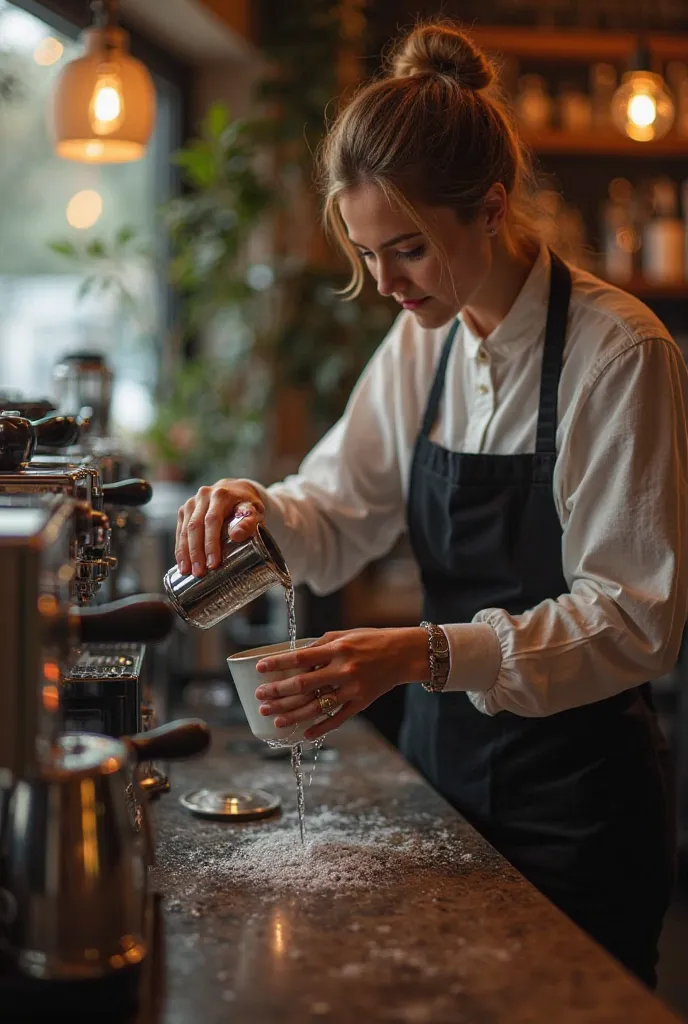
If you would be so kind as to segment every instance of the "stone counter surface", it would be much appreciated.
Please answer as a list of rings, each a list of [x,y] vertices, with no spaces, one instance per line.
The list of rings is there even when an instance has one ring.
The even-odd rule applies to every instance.
[[[266,761],[260,757],[261,746],[242,729],[215,730],[212,749],[205,759],[171,766],[172,792],[161,799],[154,810],[158,863],[155,880],[163,897],[165,1001],[162,1024],[271,1024],[400,1022],[422,1024],[675,1024],[679,1019],[594,944],[515,871],[364,722],[352,722],[329,739],[337,759],[318,762],[306,795],[309,829],[307,854],[300,849],[294,780],[288,761]],[[282,797],[282,813],[261,821],[232,824],[194,818],[179,803],[180,794],[199,786],[266,789]]]

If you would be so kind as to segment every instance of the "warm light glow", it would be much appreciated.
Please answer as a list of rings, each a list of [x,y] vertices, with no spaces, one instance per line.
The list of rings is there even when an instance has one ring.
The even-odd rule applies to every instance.
[[[43,670],[44,678],[47,682],[55,684],[59,683],[60,679],[60,670],[58,664],[53,661],[45,660]]]
[[[42,701],[43,709],[49,713],[55,713],[59,708],[59,691],[57,686],[53,684],[49,684],[42,687]]]
[[[37,605],[40,615],[49,616],[53,615],[58,611],[59,605],[57,598],[52,595],[43,594],[38,598]]]
[[[37,64],[41,66],[49,66],[55,63],[62,57],[64,50],[64,46],[58,40],[53,37],[46,37],[39,42],[34,51],[34,59]]]
[[[624,76],[623,82],[612,98],[611,111],[613,122],[619,130],[635,141],[646,142],[662,138],[669,130],[673,124],[675,113],[674,103],[661,76],[647,71],[635,71]]]
[[[122,84],[119,76],[113,68],[104,65],[103,70],[98,76],[89,107],[89,120],[94,133],[99,136],[108,135],[116,131],[121,127],[125,116]]]
[[[650,96],[643,94],[631,96],[628,106],[628,117],[637,127],[646,127],[652,124],[656,120],[657,114],[657,108],[654,99]]]
[[[66,217],[69,224],[76,229],[88,229],[100,218],[103,208],[102,198],[96,190],[82,190],[74,195],[69,201],[66,210]]]
[[[95,785],[93,779],[85,778],[80,782],[82,829],[82,850],[84,870],[87,879],[96,879],[100,872],[95,791]]]
[[[272,928],[271,944],[273,953],[278,957],[282,957],[285,951],[286,939],[285,931],[286,931],[284,919],[280,911],[275,910],[271,924]]]

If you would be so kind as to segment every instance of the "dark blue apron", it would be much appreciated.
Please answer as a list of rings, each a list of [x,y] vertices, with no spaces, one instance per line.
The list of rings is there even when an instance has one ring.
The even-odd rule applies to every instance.
[[[430,694],[416,683],[409,688],[400,746],[410,761],[534,885],[649,985],[654,985],[658,938],[673,883],[674,843],[668,752],[655,718],[648,684],[597,702],[545,717],[526,718],[504,710],[492,717],[477,711],[464,692]],[[429,440],[443,394],[447,363],[459,321],[452,327],[444,345],[413,457],[408,506],[409,537],[422,574],[425,618],[436,623],[470,622],[479,610],[498,606],[515,615],[569,591],[562,569],[562,532],[553,497],[558,396],[571,288],[569,269],[552,253],[550,293],[543,356],[536,448],[535,453],[508,455],[451,452]]]

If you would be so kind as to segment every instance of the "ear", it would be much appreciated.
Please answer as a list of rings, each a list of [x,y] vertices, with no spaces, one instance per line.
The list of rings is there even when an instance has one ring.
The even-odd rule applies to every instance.
[[[506,216],[508,200],[506,190],[501,182],[497,182],[490,187],[484,198],[483,210],[485,221],[485,229],[487,234],[493,236],[497,234]]]

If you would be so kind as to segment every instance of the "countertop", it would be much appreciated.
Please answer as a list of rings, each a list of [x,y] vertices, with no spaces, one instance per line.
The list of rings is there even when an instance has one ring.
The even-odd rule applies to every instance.
[[[306,854],[300,848],[294,779],[288,762],[261,759],[262,746],[241,727],[214,730],[213,747],[204,759],[171,766],[172,790],[154,808],[157,853],[156,884],[162,896],[164,940],[164,1001],[161,1024],[271,1024],[401,1022],[408,1024],[574,1024],[676,1024],[677,1018],[531,886],[364,722],[354,721],[329,738],[330,760],[319,759],[306,795],[309,834]],[[240,824],[196,819],[178,803],[180,795],[194,787],[263,788],[282,797],[282,811],[272,818]]]

